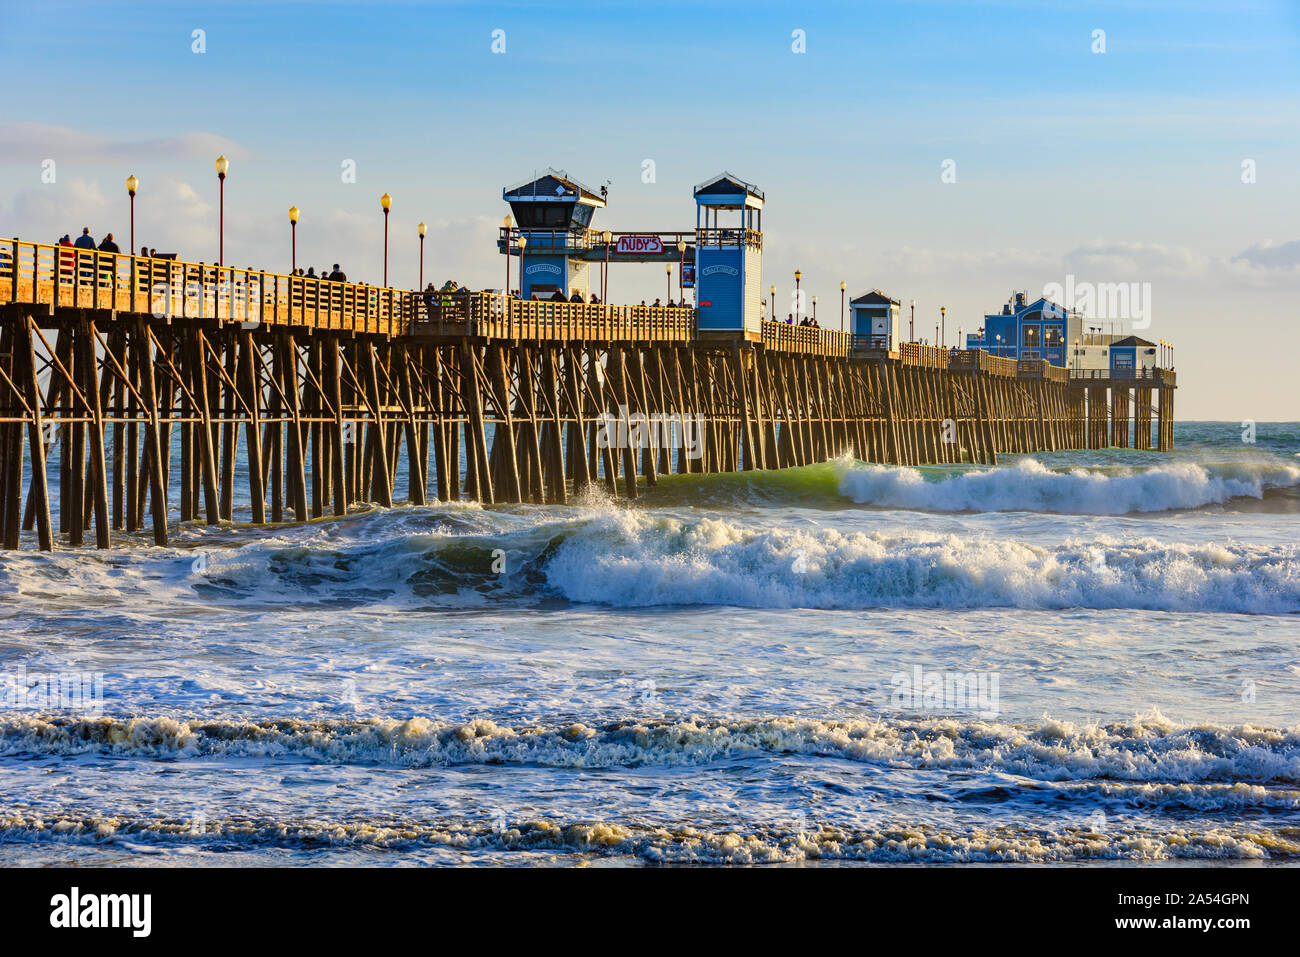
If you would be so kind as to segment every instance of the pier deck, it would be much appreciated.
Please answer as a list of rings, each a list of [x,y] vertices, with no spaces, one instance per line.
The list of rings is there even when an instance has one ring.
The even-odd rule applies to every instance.
[[[0,243],[0,546],[80,544],[92,528],[97,546],[108,547],[115,532],[150,528],[155,542],[165,544],[175,522],[301,521],[368,503],[391,506],[400,487],[411,504],[466,498],[484,502],[562,502],[589,485],[631,497],[666,474],[795,467],[843,454],[885,464],[996,463],[998,454],[1123,445],[1151,448],[1153,419],[1158,448],[1172,448],[1173,371],[1156,369],[1133,379],[1077,377],[1058,367],[906,342],[891,351],[846,333],[765,321],[753,336],[699,332],[694,309],[524,301],[489,293],[418,292],[165,259],[110,254],[15,240]],[[236,475],[247,485],[247,509],[235,510]]]

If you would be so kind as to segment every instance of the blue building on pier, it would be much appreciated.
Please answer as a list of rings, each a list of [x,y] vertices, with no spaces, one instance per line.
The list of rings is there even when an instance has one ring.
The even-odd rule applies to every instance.
[[[851,312],[850,330],[855,336],[855,348],[892,351],[897,349],[901,339],[900,301],[889,296],[877,288],[851,300],[849,304]]]
[[[606,206],[605,197],[576,181],[562,170],[548,169],[543,176],[503,189],[503,199],[509,204],[516,227],[507,229],[499,246],[507,255],[518,255],[520,262],[519,290],[525,300],[535,293],[548,298],[558,293],[567,297],[575,291],[589,297],[589,263],[581,257],[592,245],[594,233],[590,228],[594,211]]]
[[[693,189],[697,208],[696,231],[696,295],[698,327],[701,332],[720,331],[743,332],[748,338],[761,339],[762,261],[762,213],[765,195],[759,188],[724,171]]]
[[[1083,316],[1042,297],[1030,303],[1025,292],[1015,292],[998,313],[984,315],[984,326],[978,332],[967,335],[965,347],[969,349],[983,349],[994,355],[1013,359],[1046,360],[1053,365],[1065,367],[1069,360],[1069,344],[1079,338],[1082,328]]]

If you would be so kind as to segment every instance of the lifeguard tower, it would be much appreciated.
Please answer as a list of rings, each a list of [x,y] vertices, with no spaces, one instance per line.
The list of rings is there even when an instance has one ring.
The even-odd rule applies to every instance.
[[[717,332],[738,333],[749,339],[761,340],[761,298],[762,234],[761,223],[764,195],[760,188],[724,171],[693,189],[697,208],[696,233],[696,295],[698,328],[702,334]],[[738,221],[733,225],[722,223],[723,213],[739,213]]]
[[[550,168],[542,176],[504,189],[503,198],[510,206],[516,227],[504,230],[497,247],[508,256],[518,256],[521,268],[518,289],[526,300],[535,292],[549,299],[558,291],[567,297],[576,291],[589,298],[589,264],[583,258],[598,240],[590,225],[595,210],[606,206],[604,191],[597,193],[573,179],[564,171]]]

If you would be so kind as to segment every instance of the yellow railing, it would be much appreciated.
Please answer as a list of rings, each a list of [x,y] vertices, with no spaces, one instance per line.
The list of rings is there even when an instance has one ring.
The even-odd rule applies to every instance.
[[[145,314],[161,318],[296,326],[395,335],[406,334],[414,317],[406,291],[231,267],[11,240],[0,242],[0,301]]]
[[[941,347],[909,342],[899,343],[898,350],[900,357],[907,365],[941,369],[948,368],[950,361],[951,350]]]
[[[486,338],[515,339],[663,341],[689,341],[695,337],[695,313],[693,308],[629,306],[554,301],[508,300],[499,293],[438,291],[409,295],[415,305],[409,311],[416,317],[410,331],[418,335],[472,335]]]
[[[441,334],[487,338],[553,340],[691,341],[696,338],[695,309],[686,307],[659,307],[511,300],[496,292],[418,292],[281,274],[265,271],[11,240],[0,242],[0,302],[115,311],[167,318],[384,334],[392,336]],[[832,357],[849,356],[855,339],[850,333],[764,321],[761,326],[762,343],[771,350]],[[907,365],[941,368],[977,369],[1012,378],[1018,374],[1018,361],[977,350],[953,350],[913,343],[899,343],[895,354]],[[1045,365],[1039,375],[1065,382],[1069,371]],[[1162,370],[1164,384],[1173,385],[1173,371]]]
[[[849,354],[852,338],[852,334],[813,327],[792,325],[773,321],[763,321],[761,327],[762,340],[765,347],[770,350],[817,355],[842,357]]]

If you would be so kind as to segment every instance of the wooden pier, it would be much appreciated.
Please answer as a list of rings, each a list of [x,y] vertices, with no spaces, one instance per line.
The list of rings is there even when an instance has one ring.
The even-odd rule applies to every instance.
[[[766,322],[754,337],[698,333],[693,309],[520,301],[489,293],[425,293],[16,241],[0,243],[0,545],[12,550],[28,539],[47,551],[56,544],[110,546],[114,532],[147,529],[164,545],[175,522],[235,522],[236,488],[248,490],[242,521],[264,524],[343,514],[357,504],[393,505],[400,489],[411,504],[462,499],[491,503],[564,503],[591,485],[632,498],[667,474],[795,467],[849,454],[881,464],[996,463],[998,454],[1114,446],[1152,449],[1172,449],[1174,372],[1155,368],[1136,378],[1082,377],[1051,365],[905,343],[888,352],[844,333]],[[630,420],[643,441],[612,445],[599,441],[608,422]],[[697,458],[681,446],[683,416],[701,425]],[[670,425],[636,429],[639,420]]]

